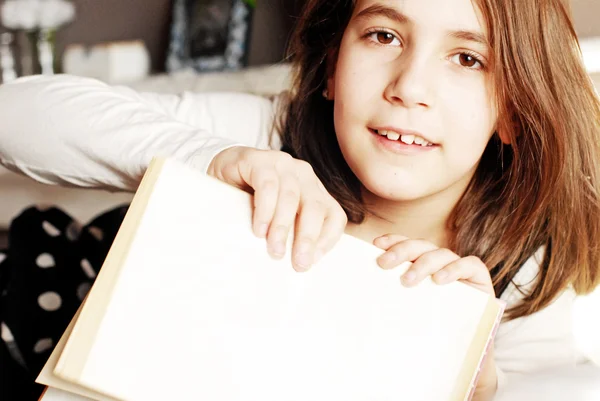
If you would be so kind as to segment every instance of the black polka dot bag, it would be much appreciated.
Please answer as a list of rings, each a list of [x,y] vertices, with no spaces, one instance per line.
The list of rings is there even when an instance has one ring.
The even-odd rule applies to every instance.
[[[90,288],[104,260],[127,210],[127,206],[122,206],[102,214],[83,226],[66,213],[57,208],[44,209],[36,207],[29,208],[12,221],[8,236],[8,248],[0,251],[0,400],[37,400],[42,390],[34,381]]]

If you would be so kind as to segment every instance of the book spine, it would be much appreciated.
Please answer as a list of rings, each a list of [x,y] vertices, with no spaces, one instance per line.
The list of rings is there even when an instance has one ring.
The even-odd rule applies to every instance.
[[[466,401],[472,401],[476,390],[476,386],[481,374],[481,371],[488,355],[493,342],[503,317],[504,312],[506,305],[503,301],[498,301],[501,306],[500,312],[499,312],[496,320],[488,338],[485,349],[480,359],[476,373],[471,384],[469,393],[465,400]]]

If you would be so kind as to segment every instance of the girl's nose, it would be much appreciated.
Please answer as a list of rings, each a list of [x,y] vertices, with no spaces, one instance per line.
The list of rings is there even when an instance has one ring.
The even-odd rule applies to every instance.
[[[387,101],[395,105],[401,105],[408,108],[416,108],[414,107],[428,108],[432,106],[431,101],[430,88],[434,77],[429,75],[426,60],[422,57],[418,57],[413,51],[412,54],[406,51],[393,66],[389,66],[394,70],[390,73],[391,79],[384,92],[384,96]]]

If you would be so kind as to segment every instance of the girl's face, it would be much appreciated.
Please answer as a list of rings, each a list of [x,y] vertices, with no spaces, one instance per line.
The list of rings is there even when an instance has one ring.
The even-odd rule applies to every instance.
[[[377,198],[406,202],[445,193],[457,201],[467,186],[494,131],[496,114],[491,87],[490,49],[486,45],[486,31],[481,17],[470,0],[359,0],[341,42],[335,72],[328,82],[329,96],[334,98],[334,118],[337,137],[344,157],[367,191]]]

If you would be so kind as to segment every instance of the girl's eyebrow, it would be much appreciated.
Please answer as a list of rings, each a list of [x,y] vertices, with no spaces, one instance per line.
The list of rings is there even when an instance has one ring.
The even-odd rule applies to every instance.
[[[403,24],[412,23],[411,19],[399,11],[394,8],[380,4],[375,4],[359,12],[356,17],[358,19],[368,19],[376,17],[384,17],[393,21]]]
[[[412,19],[396,9],[382,4],[374,4],[357,13],[356,19],[368,19],[376,17],[383,17],[401,24],[413,24]],[[455,39],[472,42],[486,46],[489,44],[487,38],[482,33],[464,30],[459,30],[455,31],[449,31],[448,36]]]
[[[481,33],[477,32],[462,30],[452,31],[448,33],[449,37],[465,41],[473,42],[484,46],[488,46],[489,44],[488,40],[487,40],[486,36]]]

